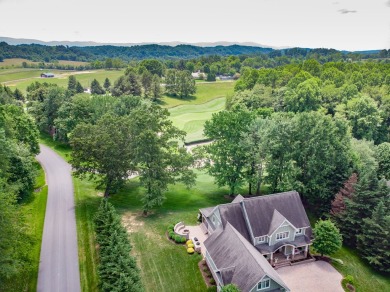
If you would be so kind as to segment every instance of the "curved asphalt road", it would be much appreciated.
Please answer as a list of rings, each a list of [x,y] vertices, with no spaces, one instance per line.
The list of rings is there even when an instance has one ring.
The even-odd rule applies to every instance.
[[[45,170],[48,187],[48,197],[43,232],[37,288],[39,292],[80,292],[80,277],[79,270],[77,240],[73,186],[71,175],[71,166],[52,150],[44,145],[40,145],[41,153],[36,157]]]

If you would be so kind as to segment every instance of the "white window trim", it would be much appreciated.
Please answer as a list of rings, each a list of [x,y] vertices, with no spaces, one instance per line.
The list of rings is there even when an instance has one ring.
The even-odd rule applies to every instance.
[[[268,278],[266,279],[262,279],[257,285],[257,291],[259,291],[270,288],[271,284],[271,280]],[[261,286],[262,283],[268,283],[268,286],[266,286],[262,288],[259,289],[259,285]]]
[[[265,243],[267,240],[266,235],[262,236],[261,236],[257,238],[257,242],[260,243]]]
[[[290,231],[285,231],[277,233],[275,239],[276,237],[276,241],[280,241],[282,240],[290,237]],[[278,240],[278,235],[281,234],[286,234],[287,232],[287,236],[282,238],[279,238]]]

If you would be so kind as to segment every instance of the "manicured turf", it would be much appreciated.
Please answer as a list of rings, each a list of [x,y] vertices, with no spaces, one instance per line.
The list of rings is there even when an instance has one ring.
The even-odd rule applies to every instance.
[[[44,72],[48,72],[49,70],[48,71],[44,71],[37,69],[8,69],[4,70],[0,70],[0,82],[3,83],[8,86],[12,86],[12,84],[15,84],[19,82],[22,82],[23,79],[27,79],[28,84],[32,83],[32,82],[41,80],[40,75],[40,74]],[[55,74],[60,74],[68,72],[69,71],[51,70],[50,71],[51,72]],[[47,79],[43,79],[47,81],[49,80]]]
[[[214,99],[224,97],[234,92],[234,82],[226,81],[222,82],[200,83],[195,84],[197,90],[194,96],[184,98],[176,97],[172,97],[165,95],[164,96],[161,101],[161,105],[168,108],[174,107],[180,105],[187,105],[202,104]]]
[[[213,113],[223,110],[225,106],[225,98],[217,98],[203,104],[195,105],[183,105],[175,107],[169,109],[170,114],[170,118],[173,122],[173,125],[186,132],[187,134],[186,138],[186,142],[198,141],[204,139],[203,130],[204,124],[207,120],[211,119]]]
[[[335,268],[344,276],[348,275],[352,275],[355,281],[355,285],[356,291],[390,291],[390,276],[380,274],[371,268],[361,259],[359,257],[356,251],[354,251],[344,246],[341,250],[332,256],[334,258],[340,259],[343,261],[343,265],[336,262],[332,263]]]
[[[68,79],[69,75],[75,75],[77,80],[85,87],[89,87],[93,79],[97,79],[101,85],[104,83],[105,78],[109,78],[112,83],[122,75],[124,74],[124,70],[101,70],[79,71],[69,71],[47,70],[39,70],[35,73],[26,73],[22,72],[14,73],[12,74],[17,74],[9,77],[7,73],[6,77],[8,82],[5,85],[9,86],[12,89],[18,88],[25,93],[27,86],[36,81],[41,83],[46,82],[56,84],[60,86],[67,87]],[[52,72],[57,75],[53,78],[38,78],[42,72]],[[24,77],[29,79],[24,80],[20,81],[11,81],[18,79],[23,79],[23,77],[19,78],[24,74],[36,74],[32,77]]]

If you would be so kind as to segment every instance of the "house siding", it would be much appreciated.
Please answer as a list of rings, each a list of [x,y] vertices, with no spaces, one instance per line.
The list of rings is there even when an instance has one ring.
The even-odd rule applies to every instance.
[[[209,267],[213,277],[216,282],[217,286],[222,286],[222,284],[219,278],[216,273],[217,268],[214,262],[207,251],[206,250],[205,257],[206,261]]]
[[[261,292],[278,291],[286,291],[283,287],[276,282],[274,280],[270,279],[270,287],[266,289],[258,290],[257,289],[258,283],[249,291],[252,292],[256,292],[260,291]],[[243,292],[245,292],[244,290]]]
[[[295,230],[292,226],[288,225],[289,226],[282,226],[277,229],[273,234],[269,240],[269,245],[271,246],[277,243],[278,242],[276,239],[276,235],[281,232],[289,232],[289,237],[282,240],[287,241],[294,241],[295,237]]]

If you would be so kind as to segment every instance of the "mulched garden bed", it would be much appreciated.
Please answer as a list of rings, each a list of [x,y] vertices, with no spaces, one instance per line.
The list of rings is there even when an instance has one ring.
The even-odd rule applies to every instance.
[[[198,266],[201,272],[203,278],[208,288],[209,287],[215,286],[215,281],[212,276],[211,272],[205,260],[203,258],[198,264]]]

